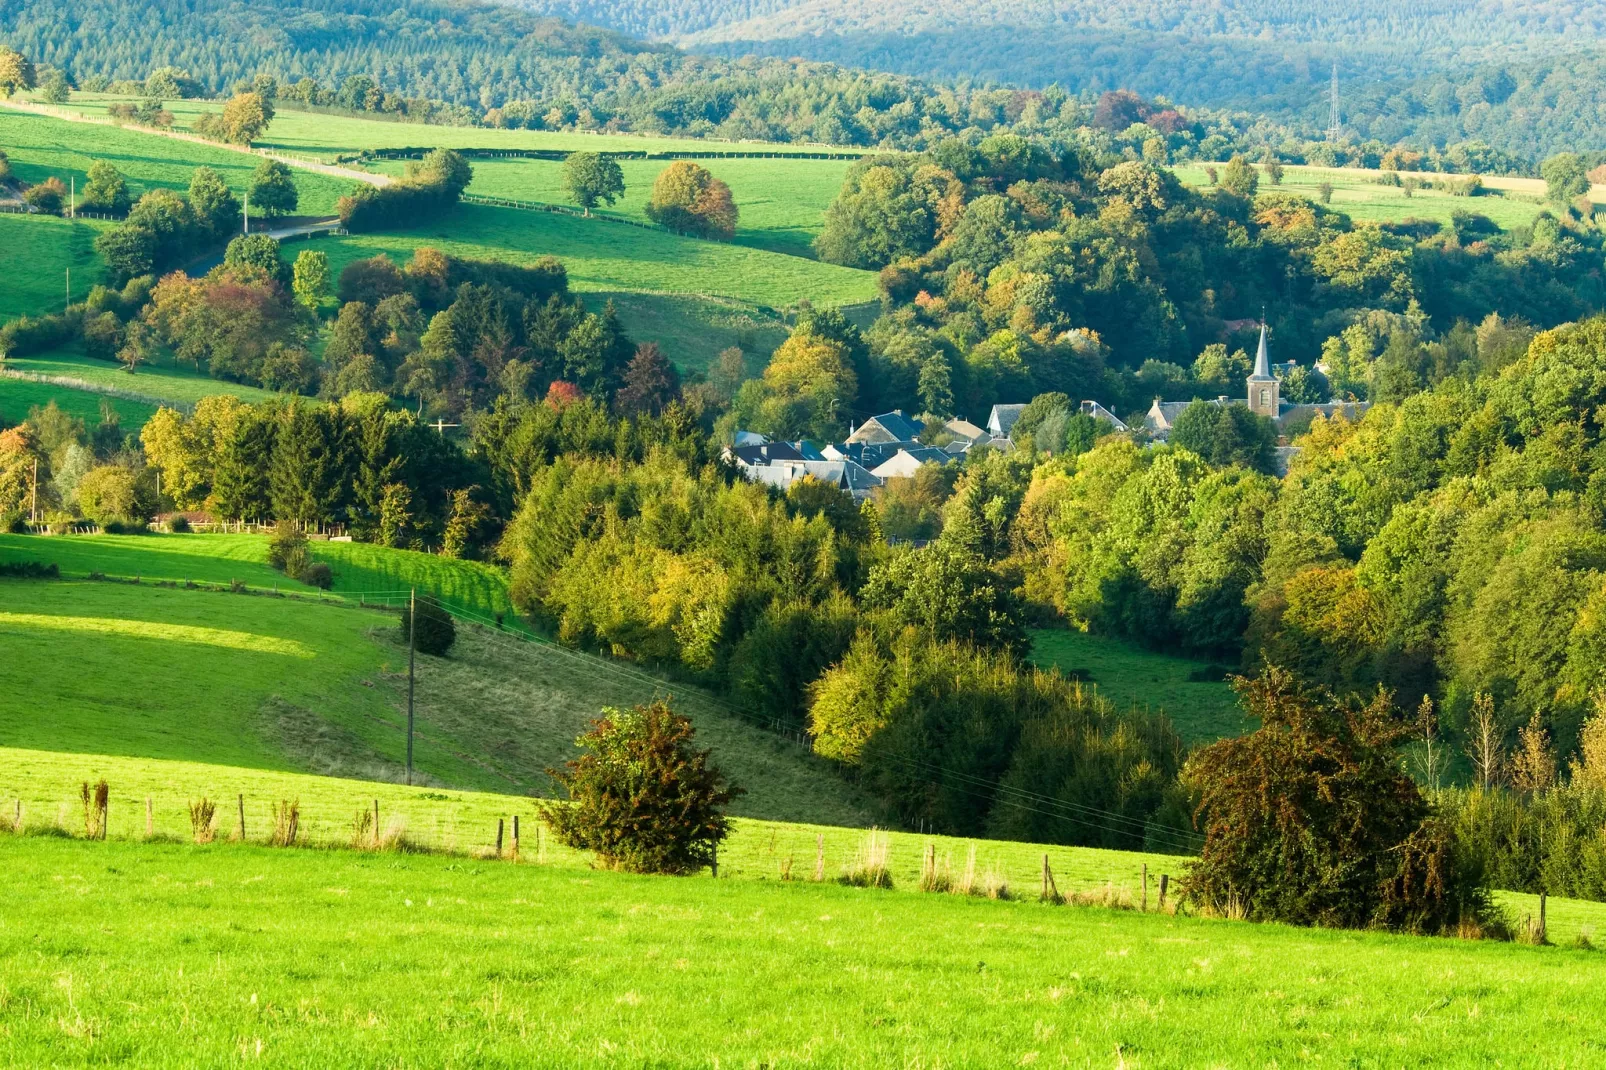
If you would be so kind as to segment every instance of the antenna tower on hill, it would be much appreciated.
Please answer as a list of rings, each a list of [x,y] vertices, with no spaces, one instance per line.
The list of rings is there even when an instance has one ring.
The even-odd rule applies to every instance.
[[[1332,68],[1330,94],[1330,117],[1327,132],[1327,140],[1336,142],[1340,139],[1342,131],[1339,107],[1339,91],[1338,66],[1335,60]]]

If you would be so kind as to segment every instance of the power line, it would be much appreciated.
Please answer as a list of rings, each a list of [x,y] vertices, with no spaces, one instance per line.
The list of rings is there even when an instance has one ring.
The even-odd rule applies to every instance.
[[[1330,91],[1330,114],[1327,132],[1327,141],[1336,142],[1341,139],[1342,131],[1339,98],[1339,84],[1338,65],[1335,60],[1332,67]]]
[[[1146,820],[1109,810],[1011,786],[908,756],[886,755],[888,759],[914,771],[941,776],[951,790],[996,805],[1005,805],[1060,820],[1078,821],[1120,836],[1142,835],[1148,841],[1183,852],[1197,851],[1198,843],[1186,841],[1187,832],[1152,826]],[[570,649],[530,633],[508,631],[465,607],[449,604],[435,595],[425,597],[450,614],[482,629],[487,639],[527,650],[532,647],[543,649],[630,683],[651,684],[655,696],[669,684],[651,673],[598,656]],[[701,689],[696,689],[699,699],[757,727],[767,728],[794,740],[801,736],[795,727],[778,719],[764,717]],[[392,597],[406,597],[409,592],[395,592]]]

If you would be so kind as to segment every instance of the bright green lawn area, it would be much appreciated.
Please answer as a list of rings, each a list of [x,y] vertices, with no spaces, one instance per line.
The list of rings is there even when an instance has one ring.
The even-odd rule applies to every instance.
[[[753,307],[733,300],[687,295],[615,291],[587,294],[588,302],[597,307],[611,300],[628,335],[637,342],[654,341],[683,372],[706,370],[718,353],[733,345],[745,351],[749,376],[760,375],[771,353],[789,336],[784,322]]]
[[[1544,209],[1537,196],[1519,189],[1491,190],[1481,197],[1457,197],[1444,190],[1419,189],[1408,197],[1403,188],[1379,185],[1373,179],[1378,172],[1353,172],[1348,170],[1285,166],[1285,177],[1280,187],[1274,186],[1262,175],[1259,188],[1262,193],[1283,189],[1316,200],[1321,183],[1330,182],[1334,188],[1330,207],[1358,221],[1395,222],[1418,218],[1448,224],[1454,211],[1462,210],[1487,216],[1504,230],[1529,225]],[[1203,165],[1188,165],[1174,168],[1179,179],[1186,185],[1204,187],[1209,182]],[[1417,177],[1427,180],[1441,180],[1443,176],[1424,174]]]
[[[100,422],[101,404],[109,404],[118,415],[125,432],[136,432],[156,412],[155,404],[50,384],[0,377],[0,419],[9,424],[21,423],[35,406],[42,408],[53,400],[66,413],[84,421],[86,427],[92,428]]]
[[[1599,1025],[1606,956],[1596,952],[1340,932],[776,880],[643,877],[588,869],[564,858],[518,865],[457,857],[4,836],[0,851],[10,890],[0,925],[0,971],[7,999],[6,1050],[15,1065],[226,1065],[245,1058],[283,1066],[655,1066],[1059,1066],[1175,1068],[1293,1065],[1478,1067],[1598,1065],[1606,1053]],[[114,814],[142,809],[137,797],[114,793]],[[263,806],[254,798],[248,817],[260,831]]]
[[[696,161],[730,186],[741,214],[734,243],[812,258],[812,242],[823,226],[823,214],[839,191],[850,161],[799,159],[708,159]],[[513,158],[473,160],[474,178],[469,193],[569,205],[570,197],[562,185],[562,162]],[[624,160],[620,162],[626,185],[625,196],[612,207],[599,207],[598,213],[647,222],[645,210],[654,180],[670,163],[665,160]],[[384,161],[376,169],[399,175],[404,165],[401,161]]]
[[[0,287],[0,323],[19,316],[59,312],[66,306],[70,270],[73,299],[82,301],[92,286],[102,281],[102,262],[92,244],[102,229],[112,224],[89,220],[69,220],[53,216],[0,213],[0,271],[5,275]],[[0,125],[0,149],[10,151],[4,136],[4,128]],[[0,124],[8,114],[0,110]]]
[[[1203,743],[1244,733],[1256,727],[1242,712],[1229,685],[1221,681],[1191,681],[1189,675],[1210,670],[1208,663],[1144,650],[1115,639],[1068,629],[1042,629],[1031,632],[1033,661],[1089,683],[1120,708],[1132,707],[1168,715],[1187,744]]]
[[[260,158],[238,151],[155,135],[130,127],[72,122],[52,117],[0,109],[0,147],[4,148],[18,177],[32,184],[54,175],[67,182],[71,175],[82,190],[89,166],[97,160],[108,161],[124,174],[135,197],[151,188],[187,189],[194,168],[205,164],[220,172],[238,195],[243,195]],[[333,214],[336,200],[351,189],[352,181],[296,169],[296,182],[300,195],[299,214]],[[103,104],[86,110],[91,114],[105,116]]]
[[[877,290],[875,273],[724,243],[687,238],[663,231],[545,212],[462,204],[445,217],[400,233],[366,234],[315,239],[297,247],[326,251],[335,274],[349,261],[383,253],[404,262],[418,245],[430,245],[460,257],[530,263],[547,254],[562,259],[574,289],[582,291],[626,290],[710,295],[779,308],[807,299],[818,306],[861,303],[875,299]]]
[[[254,142],[254,146],[323,157],[368,149],[420,147],[641,151],[810,151],[808,146],[759,143],[733,143],[698,139],[629,135],[606,135],[443,126],[302,111],[279,101],[275,119],[263,137]],[[211,101],[179,100],[165,102],[180,129],[189,129],[201,111],[218,111],[221,105]],[[93,115],[105,115],[108,103],[126,102],[131,98],[75,93],[68,108]],[[851,148],[832,147],[820,151],[851,153],[864,151]]]
[[[316,591],[288,579],[266,563],[268,536],[255,534],[152,534],[144,535],[83,535],[37,536],[0,534],[0,561],[33,561],[56,564],[63,574],[81,578],[94,571],[110,577],[227,585],[236,580],[254,589],[318,595]],[[341,595],[394,594],[416,588],[422,594],[432,594],[488,619],[501,612],[515,625],[504,573],[489,565],[363,543],[313,540],[309,546],[315,560],[328,561],[334,574],[334,592]]]
[[[246,402],[259,403],[278,399],[282,395],[257,387],[210,378],[169,357],[141,366],[138,372],[131,375],[119,365],[86,356],[80,352],[65,349],[24,357],[13,357],[6,362],[7,368],[39,375],[61,377],[82,381],[90,387],[138,394],[150,399],[188,406],[208,396],[228,394]]]
[[[394,614],[338,600],[329,603],[155,586],[148,578],[138,585],[79,581],[0,581],[0,747],[199,762],[271,771],[300,770],[395,783],[404,779],[407,650]],[[736,781],[750,788],[734,811],[753,816],[848,825],[868,825],[871,811],[851,785],[799,747],[744,722],[696,688],[676,686],[593,656],[517,639],[506,633],[464,624],[449,658],[417,657],[415,673],[415,768],[418,782],[442,788],[550,794],[545,770],[574,756],[573,741],[605,707],[644,703],[673,691],[677,708],[692,718],[701,741]],[[41,776],[35,795],[49,782],[38,757],[17,763],[0,756],[0,797],[26,796],[16,777]],[[310,778],[295,789],[308,797],[309,821],[340,824],[350,816],[344,802],[334,811],[314,803],[322,784],[343,784],[362,795],[376,789]],[[259,795],[261,781],[238,771],[235,790]],[[128,781],[128,765],[102,775]],[[82,766],[81,759],[63,756],[64,766]],[[176,797],[163,802],[177,814]]]

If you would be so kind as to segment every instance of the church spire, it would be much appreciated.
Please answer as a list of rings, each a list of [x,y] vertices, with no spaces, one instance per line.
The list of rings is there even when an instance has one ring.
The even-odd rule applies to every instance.
[[[1263,315],[1256,359],[1253,373],[1249,379],[1254,380],[1269,380],[1273,378],[1269,360],[1268,341],[1266,324]]]

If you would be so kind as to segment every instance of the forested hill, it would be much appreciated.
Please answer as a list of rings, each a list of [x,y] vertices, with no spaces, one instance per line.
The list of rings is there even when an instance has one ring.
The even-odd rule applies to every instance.
[[[1408,5],[1371,0],[1324,6],[1277,0],[1151,0],[1115,5],[1086,0],[732,0],[728,3],[652,2],[648,0],[533,0],[530,6],[580,21],[673,41],[693,51],[809,58],[930,78],[965,78],[1034,87],[1056,84],[1074,92],[1128,89],[1193,105],[1253,110],[1316,132],[1328,124],[1327,88],[1332,64],[1339,65],[1345,128],[1362,139],[1412,140],[1423,146],[1477,138],[1528,157],[1606,143],[1606,67],[1600,56],[1606,37],[1606,8],[1579,0],[1440,0]]]

